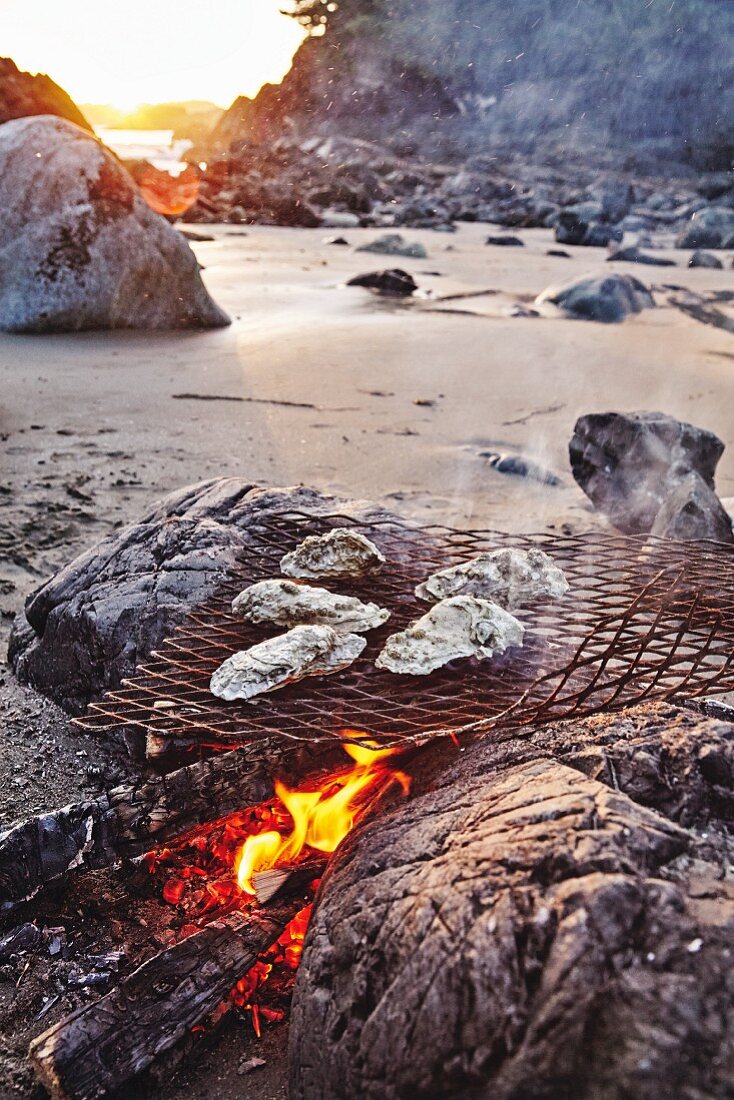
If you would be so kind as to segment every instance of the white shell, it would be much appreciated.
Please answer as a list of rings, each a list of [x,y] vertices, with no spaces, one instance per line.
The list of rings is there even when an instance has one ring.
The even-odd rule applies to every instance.
[[[536,548],[525,550],[514,548],[504,548],[499,550],[482,554],[468,561],[433,574],[414,590],[418,598],[431,602],[457,595],[469,595],[494,601],[506,609],[514,610],[541,596],[560,598],[570,589],[568,582],[562,571],[547,554]]]
[[[359,532],[348,528],[335,528],[324,535],[307,537],[295,550],[284,556],[280,563],[281,571],[288,576],[311,579],[362,577],[381,568],[386,561],[379,549],[367,538]]]
[[[246,700],[310,676],[327,675],[348,667],[362,652],[366,645],[366,640],[358,635],[349,633],[340,633],[327,626],[310,626],[302,625],[276,637],[234,654],[223,662],[211,677],[210,690],[216,696],[225,700],[242,699]]]
[[[524,629],[519,621],[496,604],[470,596],[457,596],[439,602],[428,612],[404,631],[390,636],[376,661],[376,666],[394,673],[425,675],[455,659],[472,656],[491,657],[509,647],[522,645]]]
[[[299,624],[326,625],[345,632],[363,633],[384,624],[390,616],[390,612],[373,603],[363,603],[359,598],[332,593],[326,589],[283,579],[270,579],[253,584],[238,595],[232,603],[232,611],[253,623],[270,623],[286,627],[291,627]]]

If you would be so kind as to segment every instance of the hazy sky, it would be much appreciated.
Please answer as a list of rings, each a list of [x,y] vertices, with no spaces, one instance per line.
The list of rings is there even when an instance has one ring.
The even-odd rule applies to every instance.
[[[303,34],[296,23],[278,13],[289,4],[283,0],[39,0],[0,0],[1,51],[25,70],[46,72],[78,102],[110,103],[125,108],[141,103],[185,99],[208,99],[227,107],[238,94],[253,95],[265,81],[280,81]]]

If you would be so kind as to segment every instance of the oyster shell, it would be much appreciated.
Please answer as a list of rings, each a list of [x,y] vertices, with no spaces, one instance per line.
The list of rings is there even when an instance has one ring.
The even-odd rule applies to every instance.
[[[328,626],[316,626],[300,625],[283,634],[236,653],[225,660],[211,677],[210,690],[216,696],[225,700],[242,699],[246,700],[310,676],[327,675],[348,667],[363,651],[367,642],[363,637],[350,633],[340,633]]]
[[[471,596],[461,595],[443,600],[405,630],[390,636],[376,661],[376,666],[394,673],[425,675],[455,659],[472,656],[491,657],[509,647],[522,645],[524,628],[516,618],[494,603]]]
[[[504,608],[514,610],[541,596],[559,598],[568,591],[569,585],[565,575],[547,554],[536,548],[528,549],[505,548],[482,554],[470,560],[434,573],[414,590],[418,598],[432,602],[458,595],[469,595],[494,601]]]
[[[284,556],[280,563],[281,571],[288,576],[309,579],[317,579],[361,577],[377,570],[385,563],[385,558],[377,547],[360,532],[347,528],[336,528],[323,535],[307,537],[295,550]]]
[[[373,603],[365,603],[357,598],[333,593],[324,588],[282,579],[270,579],[253,584],[238,595],[233,602],[231,610],[253,623],[271,623],[286,627],[291,627],[300,624],[326,625],[345,632],[363,633],[384,624],[390,616],[390,612]]]

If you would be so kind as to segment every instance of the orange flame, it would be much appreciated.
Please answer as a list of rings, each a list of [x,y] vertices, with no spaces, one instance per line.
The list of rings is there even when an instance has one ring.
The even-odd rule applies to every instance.
[[[270,869],[279,864],[294,862],[306,847],[328,853],[332,853],[351,830],[358,815],[365,807],[368,794],[378,795],[392,783],[397,781],[407,795],[410,785],[409,776],[386,765],[385,761],[396,750],[368,748],[353,744],[344,744],[345,750],[355,762],[351,770],[341,775],[329,776],[322,787],[312,790],[291,790],[278,780],[275,785],[276,794],[292,818],[293,826],[288,836],[276,831],[267,831],[248,837],[235,858],[234,870],[238,885],[245,893],[256,895],[252,876],[257,872]]]

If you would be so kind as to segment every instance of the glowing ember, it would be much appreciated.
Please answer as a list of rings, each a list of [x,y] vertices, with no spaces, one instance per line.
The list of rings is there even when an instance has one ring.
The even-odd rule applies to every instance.
[[[274,799],[247,809],[180,839],[175,845],[151,852],[144,858],[149,869],[161,882],[162,898],[180,914],[179,935],[189,935],[206,922],[234,909],[246,909],[256,903],[252,875],[279,865],[304,865],[315,851],[331,854],[352,828],[358,816],[395,782],[407,793],[411,784],[408,776],[389,765],[395,749],[378,750],[345,743],[344,748],[353,761],[352,767],[292,789],[276,781]],[[249,1014],[255,1033],[260,1035],[262,1025],[285,1018],[294,976],[300,959],[312,906],[307,903],[286,927],[280,937],[237,984],[230,996],[230,1002]],[[305,894],[313,898],[318,879],[312,881]],[[353,731],[344,731],[348,737],[360,736]]]
[[[235,869],[238,885],[245,892],[254,896],[253,873],[298,859],[305,847],[332,853],[352,828],[357,815],[364,807],[367,794],[377,795],[394,781],[399,782],[407,794],[409,779],[404,774],[389,767],[385,761],[395,751],[390,749],[377,750],[346,744],[345,749],[356,763],[348,773],[330,777],[314,790],[291,790],[278,781],[275,786],[277,796],[290,815],[294,825],[287,836],[275,829],[249,837],[236,856]]]

